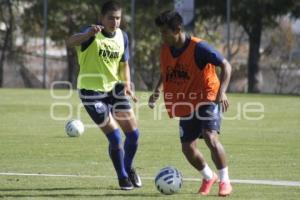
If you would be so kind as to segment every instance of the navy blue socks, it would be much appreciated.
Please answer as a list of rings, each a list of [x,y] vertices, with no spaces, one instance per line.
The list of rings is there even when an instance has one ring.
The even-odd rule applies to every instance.
[[[124,150],[123,151],[122,144],[122,138],[121,133],[119,129],[115,129],[114,131],[108,134],[106,134],[106,136],[109,141],[109,154],[112,161],[115,169],[117,173],[118,178],[124,178],[128,177],[127,171],[128,173],[132,167],[133,160],[137,150],[138,146],[139,130],[137,129],[131,132],[129,132],[125,133],[126,138],[124,144]],[[125,149],[125,154],[124,156],[124,151]]]
[[[117,175],[119,179],[128,177],[128,175],[126,171],[125,172],[124,161],[124,152],[122,148],[122,137],[119,129],[115,129],[114,131],[106,135],[109,141],[109,154],[112,161],[115,169],[117,173]]]
[[[137,129],[133,130],[135,131],[125,133],[126,138],[124,144],[125,155],[124,159],[124,163],[126,171],[129,172],[132,167],[133,160],[138,147],[139,130]]]

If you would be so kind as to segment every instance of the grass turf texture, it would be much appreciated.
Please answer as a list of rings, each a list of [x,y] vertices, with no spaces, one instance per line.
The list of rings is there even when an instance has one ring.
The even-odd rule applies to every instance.
[[[52,120],[51,115],[51,105],[52,105],[54,117],[67,117],[71,109],[74,112],[70,115],[75,119],[79,110],[84,124],[93,124],[83,109],[78,109],[79,98],[74,90],[70,98],[60,99],[54,97],[49,90],[36,90],[0,89],[0,172],[60,174],[72,174],[96,176],[106,176],[102,177],[81,178],[65,177],[0,176],[0,198],[17,199],[139,199],[217,199],[217,184],[209,197],[201,197],[196,193],[201,182],[185,181],[179,194],[164,196],[157,191],[152,179],[143,179],[143,188],[127,192],[118,190],[117,183],[112,165],[107,154],[107,140],[97,128],[87,128],[84,134],[78,138],[69,138],[64,132],[65,120]],[[231,179],[283,180],[300,181],[300,151],[299,147],[300,137],[300,97],[293,96],[260,95],[248,94],[229,94],[231,106],[222,123],[222,133],[220,138],[228,154],[230,175]],[[200,178],[199,173],[188,164],[181,152],[178,134],[178,120],[169,120],[165,112],[160,116],[158,112],[148,109],[146,105],[149,93],[137,93],[141,101],[135,106],[141,133],[139,150],[135,162],[136,169],[142,177],[154,177],[160,168],[170,165],[174,166],[182,172],[184,178]],[[300,195],[300,187],[240,184],[236,183],[230,199],[258,199],[262,200],[285,199],[298,199]],[[198,146],[203,152],[209,164],[214,168],[210,160],[208,150],[201,139]],[[55,90],[54,96],[65,96],[69,94],[67,90]],[[250,109],[258,109],[258,104],[264,108],[264,112],[258,112],[250,113]],[[263,115],[263,120],[246,120],[247,117],[259,117]],[[71,108],[67,107],[69,103]]]

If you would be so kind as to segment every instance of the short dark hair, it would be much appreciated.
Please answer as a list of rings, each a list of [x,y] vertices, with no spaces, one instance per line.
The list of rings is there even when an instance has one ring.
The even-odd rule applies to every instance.
[[[101,14],[104,15],[108,12],[111,11],[115,11],[122,10],[122,7],[120,3],[121,2],[115,1],[110,0],[110,1],[105,2],[102,7],[101,10]]]
[[[155,22],[156,26],[160,26],[159,27],[166,25],[172,30],[174,31],[179,27],[183,25],[183,19],[182,17],[177,11],[173,10],[168,10],[161,13],[161,14],[156,17]]]

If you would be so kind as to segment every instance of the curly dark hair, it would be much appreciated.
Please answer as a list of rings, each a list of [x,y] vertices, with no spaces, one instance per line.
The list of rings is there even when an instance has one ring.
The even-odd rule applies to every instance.
[[[177,11],[173,10],[168,10],[163,12],[155,18],[155,22],[156,26],[160,27],[166,25],[172,30],[175,31],[178,27],[182,27],[183,23],[183,19],[182,17]]]

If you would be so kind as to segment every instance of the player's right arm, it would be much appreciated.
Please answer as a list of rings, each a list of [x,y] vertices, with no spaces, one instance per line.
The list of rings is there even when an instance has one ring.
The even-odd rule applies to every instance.
[[[161,92],[163,83],[162,82],[162,75],[160,75],[159,81],[157,83],[152,94],[150,96],[148,102],[148,106],[152,109],[154,108],[155,104],[155,102],[159,99],[160,93]]]
[[[72,47],[79,46],[90,38],[94,36],[99,32],[101,32],[101,30],[105,27],[98,25],[91,25],[86,31],[79,33],[77,33],[71,36],[66,42],[66,43],[68,47]]]

